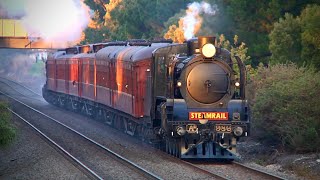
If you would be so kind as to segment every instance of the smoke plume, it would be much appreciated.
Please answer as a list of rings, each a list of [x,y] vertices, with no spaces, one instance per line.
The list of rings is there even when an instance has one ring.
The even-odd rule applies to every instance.
[[[1,16],[9,18],[20,18],[23,25],[26,30],[27,30],[29,37],[40,37],[47,41],[59,43],[67,43],[76,42],[80,40],[83,31],[87,26],[90,20],[90,10],[88,6],[83,3],[83,0],[14,0],[1,0],[0,4]]]
[[[181,43],[185,40],[192,39],[195,35],[200,29],[202,24],[202,15],[205,14],[210,15],[212,16],[216,14],[217,10],[218,10],[216,5],[211,6],[211,5],[205,2],[197,3],[199,2],[194,2],[190,4],[189,3],[185,16],[179,19],[179,26],[173,25],[169,27],[169,31],[163,36],[167,39],[171,39],[177,42]],[[179,37],[176,36],[181,36]]]

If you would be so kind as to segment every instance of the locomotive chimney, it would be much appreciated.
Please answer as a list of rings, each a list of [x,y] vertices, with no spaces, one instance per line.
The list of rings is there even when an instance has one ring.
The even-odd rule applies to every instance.
[[[215,43],[216,37],[212,36],[199,36],[201,37],[191,39],[187,41],[188,52],[188,56],[190,56],[194,54],[198,54],[201,53],[202,47],[206,44],[211,44],[215,45]]]
[[[194,54],[200,53],[197,51],[198,47],[198,39],[196,38],[192,38],[194,39],[191,39],[187,41],[188,53],[187,55],[190,56]]]
[[[201,49],[204,45],[209,43],[215,45],[215,40],[216,38],[212,36],[201,36],[199,37],[198,38],[198,48],[199,48]]]

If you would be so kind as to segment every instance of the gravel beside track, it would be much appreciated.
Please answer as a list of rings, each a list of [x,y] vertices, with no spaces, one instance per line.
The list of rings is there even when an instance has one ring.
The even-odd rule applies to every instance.
[[[17,117],[13,116],[12,120],[17,130],[17,134],[16,138],[12,144],[8,146],[0,148],[0,179],[87,179],[89,178],[67,160],[52,147],[45,142],[38,134],[23,122]]]
[[[66,128],[60,125],[48,118],[38,113],[19,103],[14,102],[8,98],[8,100],[11,104],[11,108],[18,112],[23,118],[28,120],[32,124],[37,127],[40,131],[45,132],[46,135],[66,150],[100,176],[105,179],[145,179],[146,177],[139,171],[116,159],[105,151],[93,144],[89,141],[85,139]]]
[[[269,173],[264,170],[258,171],[256,171],[251,168],[249,168],[242,166],[235,162],[228,162],[230,163],[222,162],[216,162],[214,163],[196,163],[195,166],[205,169],[211,172],[219,172],[220,175],[228,179],[235,179],[233,180],[242,179],[264,179],[277,180],[286,179],[285,177],[274,175],[274,173],[269,174]]]

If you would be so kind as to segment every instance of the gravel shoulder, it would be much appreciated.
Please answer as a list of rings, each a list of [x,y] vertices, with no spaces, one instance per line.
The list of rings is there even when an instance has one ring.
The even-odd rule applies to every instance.
[[[15,116],[12,117],[13,123],[17,130],[17,134],[15,139],[13,143],[5,147],[0,147],[0,179],[89,179],[81,171],[74,166],[53,148],[49,145],[33,130]]]
[[[287,174],[288,179],[302,179],[315,180],[320,179],[320,153],[312,153],[298,154],[293,152],[289,152],[281,151],[274,147],[261,144],[254,137],[250,137],[245,141],[240,143],[238,147],[240,155],[242,156],[241,161],[246,163],[248,165],[254,167],[258,169],[264,169],[270,172],[274,172],[277,174]]]

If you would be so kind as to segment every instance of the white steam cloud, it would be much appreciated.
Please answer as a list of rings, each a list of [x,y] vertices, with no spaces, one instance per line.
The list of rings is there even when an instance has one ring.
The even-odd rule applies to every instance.
[[[215,15],[218,9],[216,5],[211,6],[211,5],[205,2],[197,3],[199,2],[194,2],[188,5],[188,9],[186,13],[186,16],[182,18],[183,22],[184,37],[188,40],[189,39],[193,38],[195,33],[200,29],[202,21],[202,18],[199,16],[202,14]]]
[[[0,0],[0,8],[1,12],[0,15],[8,17],[19,17],[21,20],[23,25],[26,29],[30,37],[40,37],[47,41],[53,41],[59,43],[73,42],[77,41],[81,38],[82,32],[88,25],[90,20],[90,11],[89,7],[84,4],[82,0]]]

